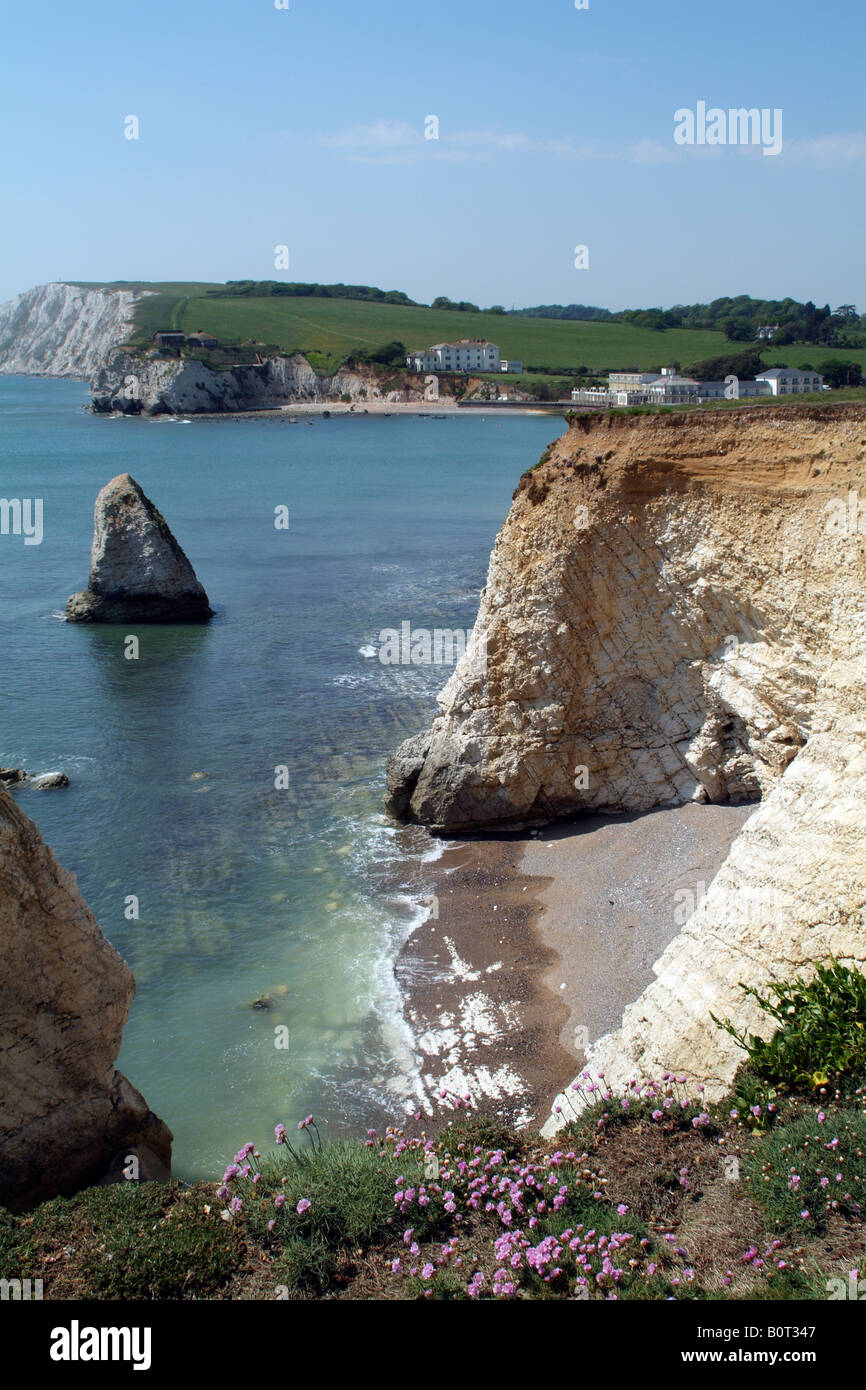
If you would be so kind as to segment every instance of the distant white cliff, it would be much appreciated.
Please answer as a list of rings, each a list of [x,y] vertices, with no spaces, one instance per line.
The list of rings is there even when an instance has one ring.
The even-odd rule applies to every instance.
[[[340,368],[332,377],[319,377],[305,356],[299,353],[268,358],[258,364],[238,364],[231,368],[215,370],[196,359],[164,358],[119,350],[111,353],[91,379],[92,408],[95,412],[154,415],[233,412],[278,409],[298,403],[340,401],[397,403],[424,400],[424,377],[390,373],[398,389],[383,389],[375,367],[371,364]]]
[[[0,307],[0,373],[90,379],[105,362],[111,349],[126,341],[133,321],[133,309],[143,296],[133,291],[90,289],[62,283],[50,283],[29,290]]]
[[[29,290],[0,308],[0,374],[79,378],[89,381],[94,412],[153,415],[232,412],[277,409],[305,401],[402,402],[427,400],[424,376],[366,362],[342,366],[330,377],[319,377],[305,356],[296,352],[216,369],[193,357],[164,357],[157,349],[129,349],[135,308],[147,291],[92,289],[55,282]],[[443,384],[442,395],[450,395],[449,388]]]

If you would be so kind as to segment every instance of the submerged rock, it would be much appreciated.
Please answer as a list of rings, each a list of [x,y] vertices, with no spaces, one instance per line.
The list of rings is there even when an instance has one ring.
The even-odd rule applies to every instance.
[[[206,594],[191,565],[160,513],[131,476],[123,473],[112,479],[100,492],[96,500],[90,575],[87,589],[69,596],[66,611],[67,621],[113,623],[183,623],[204,622],[214,615]]]
[[[114,1065],[135,987],[130,969],[106,940],[71,876],[59,866],[34,825],[0,785],[0,933],[4,949],[0,966],[0,1201],[16,1211],[115,1176],[136,1157],[140,1176],[169,1177],[172,1134]]]
[[[31,787],[37,789],[45,789],[66,787],[70,784],[67,774],[60,772],[53,772],[32,776],[22,769],[0,768],[0,782],[8,786],[15,785],[25,782]]]

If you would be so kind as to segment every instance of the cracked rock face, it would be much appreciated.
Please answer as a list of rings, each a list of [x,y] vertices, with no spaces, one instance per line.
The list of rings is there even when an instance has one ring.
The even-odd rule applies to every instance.
[[[94,532],[88,588],[69,597],[66,611],[67,621],[111,623],[130,622],[177,623],[204,622],[213,616],[207,597],[190,563],[160,513],[131,476],[123,473],[110,481],[97,496],[94,512]]]
[[[88,378],[102,366],[117,343],[124,341],[133,325],[135,307],[148,292],[95,289],[61,283],[51,283],[36,287],[0,306],[0,373]]]
[[[866,970],[866,480],[866,409],[776,406],[675,416],[580,417],[539,467],[524,476],[495,548],[474,634],[486,641],[486,670],[473,659],[473,642],[439,699],[442,711],[428,735],[401,748],[389,767],[388,803],[392,813],[452,832],[499,824],[526,824],[582,809],[639,811],[683,801],[760,800],[692,917],[654,965],[655,980],[625,1012],[620,1029],[591,1042],[585,1066],[615,1090],[670,1069],[705,1083],[708,1100],[723,1094],[745,1056],[709,1013],[766,1037],[767,1019],[740,989],[793,978],[829,956]],[[544,1132],[551,1136],[580,1109],[570,1088],[557,1098]]]
[[[822,681],[847,648],[839,607],[851,585],[862,581],[862,535],[845,533],[842,512],[853,490],[864,493],[866,414],[861,407],[822,410],[801,406],[638,417],[579,416],[542,464],[524,476],[494,549],[472,641],[441,695],[421,767],[415,739],[391,759],[387,805],[392,814],[449,835],[503,825],[524,826],[579,811],[637,811],[693,801],[755,801],[773,790],[811,735]]]
[[[59,866],[34,825],[0,785],[0,936],[4,945],[0,967],[0,1203],[21,1210],[41,1200],[117,1176],[132,1155],[138,1159],[140,1177],[166,1178],[169,1174],[172,1133],[114,1065],[135,987],[130,970],[103,935],[71,876]]]

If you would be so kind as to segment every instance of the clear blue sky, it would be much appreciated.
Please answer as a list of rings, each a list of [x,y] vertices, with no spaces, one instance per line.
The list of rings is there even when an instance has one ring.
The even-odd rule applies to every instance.
[[[4,149],[0,185],[0,299],[50,279],[224,280],[248,277],[374,283],[428,301],[438,293],[488,303],[587,302],[614,308],[706,300],[728,292],[857,303],[863,313],[866,164],[866,9],[850,0],[786,3],[596,0],[578,12],[572,0],[399,0],[291,0],[283,11],[270,0],[150,0],[144,5],[102,0],[6,4],[0,97]],[[674,111],[698,104],[783,109],[783,150],[773,158],[756,149],[679,147],[673,141]],[[290,247],[289,272],[274,270],[274,246]],[[589,246],[589,270],[573,268],[576,244]],[[140,139],[123,138],[127,115],[140,118]],[[428,115],[439,117],[439,141],[423,139]]]

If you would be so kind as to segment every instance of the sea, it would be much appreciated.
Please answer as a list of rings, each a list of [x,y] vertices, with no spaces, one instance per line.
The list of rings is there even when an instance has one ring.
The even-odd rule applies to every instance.
[[[0,765],[69,775],[68,789],[14,791],[63,866],[72,872],[106,936],[133,969],[137,987],[117,1064],[174,1132],[174,1174],[186,1180],[218,1177],[241,1143],[271,1147],[274,1127],[314,1114],[323,1134],[335,1137],[400,1120],[416,1091],[413,1041],[404,1020],[393,966],[410,933],[429,911],[431,865],[444,847],[418,828],[396,827],[382,812],[386,759],[402,740],[428,726],[452,665],[383,663],[383,633],[471,629],[491,549],[520,475],[565,428],[557,417],[467,412],[433,415],[155,419],[99,417],[89,414],[87,385],[78,381],[0,377],[0,497],[42,503],[42,541],[0,533]],[[162,512],[205,588],[217,616],[205,626],[89,626],[64,623],[66,597],[87,584],[95,495],[111,477],[128,471]]]

